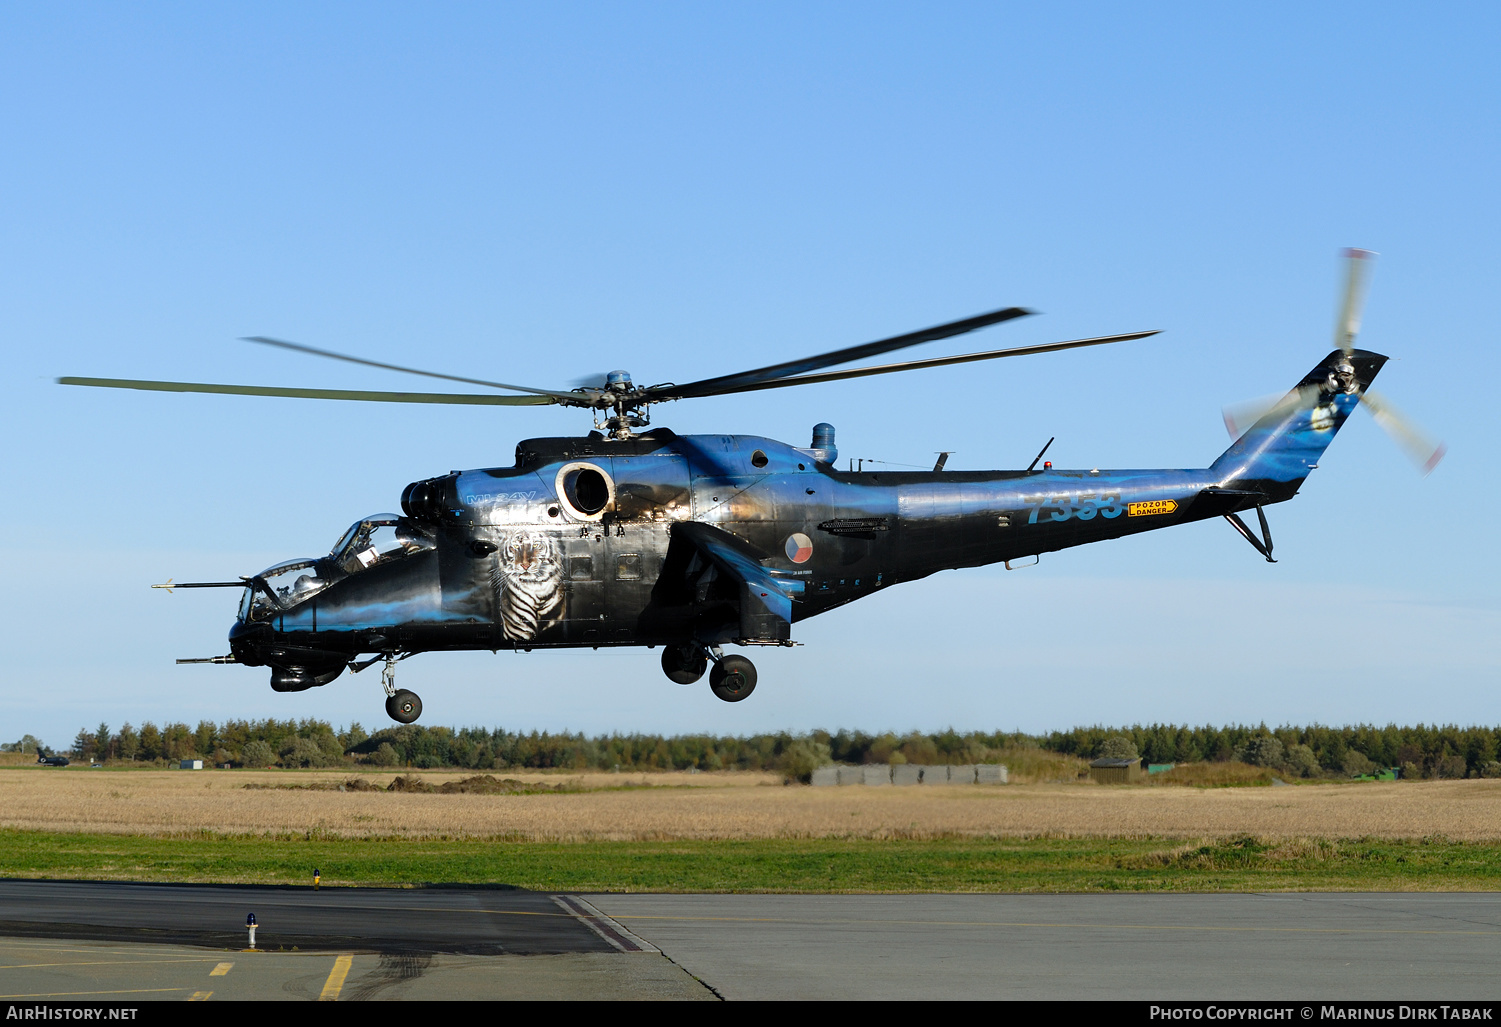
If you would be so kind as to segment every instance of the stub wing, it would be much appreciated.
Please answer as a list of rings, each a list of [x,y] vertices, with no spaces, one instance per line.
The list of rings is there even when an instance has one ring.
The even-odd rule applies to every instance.
[[[714,526],[698,522],[681,522],[673,526],[674,534],[691,542],[699,552],[721,572],[739,583],[741,641],[774,643],[790,640],[792,604],[804,588],[804,582],[779,578],[761,562],[767,556],[743,540]]]

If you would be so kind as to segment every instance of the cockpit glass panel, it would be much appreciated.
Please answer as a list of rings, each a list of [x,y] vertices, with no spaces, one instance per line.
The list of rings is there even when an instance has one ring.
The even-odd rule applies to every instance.
[[[315,559],[291,561],[273,566],[259,575],[251,600],[250,619],[259,620],[292,608],[325,588],[331,582],[318,574]]]
[[[342,537],[331,554],[332,561],[346,573],[354,574],[388,561],[434,548],[434,543],[407,519],[393,514],[378,514],[356,523]]]

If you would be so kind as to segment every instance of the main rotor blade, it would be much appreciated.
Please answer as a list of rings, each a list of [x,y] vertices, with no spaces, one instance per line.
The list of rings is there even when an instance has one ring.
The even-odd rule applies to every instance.
[[[1013,307],[987,313],[898,336],[762,368],[681,385],[657,386],[644,390],[647,399],[655,401],[722,394],[733,391],[743,391],[762,382],[868,357],[969,332],[1005,321],[1031,314],[1029,310]]]
[[[566,392],[534,388],[427,371],[367,359],[268,337],[244,337],[243,340],[356,364],[462,383],[477,385],[547,396],[562,397],[577,396]]]
[[[1353,352],[1355,340],[1360,330],[1362,313],[1370,276],[1377,254],[1371,251],[1348,247],[1342,252],[1347,264],[1347,275],[1341,311],[1336,326],[1334,342],[1336,347],[1344,351],[1347,357]]]
[[[185,393],[201,393],[357,401],[432,404],[535,406],[559,404],[563,402],[550,395],[527,395],[515,396],[482,394],[478,395],[337,390],[292,388],[71,377],[57,378],[59,384],[68,385]]]
[[[726,394],[824,382],[917,369],[1100,345],[1143,338],[1158,334],[1158,330],[1017,347],[952,356],[911,361],[799,376],[720,390],[709,394]]]
[[[1367,389],[1362,396],[1362,401],[1377,422],[1413,462],[1425,477],[1437,466],[1446,453],[1446,446],[1441,442],[1433,441],[1409,419],[1397,411],[1386,398]]]

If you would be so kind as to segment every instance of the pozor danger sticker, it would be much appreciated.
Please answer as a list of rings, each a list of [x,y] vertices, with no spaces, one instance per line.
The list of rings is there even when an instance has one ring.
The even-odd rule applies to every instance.
[[[1128,516],[1132,517],[1170,514],[1176,512],[1179,504],[1174,500],[1155,500],[1143,502],[1129,503],[1128,508]]]
[[[788,559],[797,564],[805,563],[810,559],[813,553],[813,545],[811,539],[803,533],[794,533],[787,538],[784,548]]]

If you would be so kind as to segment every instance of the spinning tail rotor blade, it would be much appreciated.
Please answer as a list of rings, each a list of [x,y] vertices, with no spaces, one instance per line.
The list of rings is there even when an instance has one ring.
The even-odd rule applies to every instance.
[[[1367,388],[1361,394],[1361,401],[1378,423],[1425,476],[1434,469],[1446,453],[1446,445],[1432,439],[1381,395]],[[1367,250],[1351,248],[1343,251],[1347,272],[1341,307],[1336,325],[1334,343],[1347,360],[1352,357],[1360,327],[1367,289],[1376,254]],[[1255,422],[1285,406],[1318,401],[1319,385],[1305,385],[1282,396],[1269,396],[1223,408],[1224,423],[1232,439],[1239,439]]]
[[[1360,329],[1361,319],[1371,272],[1377,255],[1371,251],[1355,248],[1348,248],[1342,252],[1347,264],[1347,275],[1341,311],[1336,326],[1334,342],[1336,347],[1344,351],[1347,356],[1352,352]]]
[[[1222,408],[1222,415],[1226,430],[1232,440],[1238,440],[1249,427],[1276,408],[1285,400],[1289,398],[1289,394],[1280,392],[1228,405]]]
[[[1396,410],[1387,399],[1367,388],[1362,397],[1362,402],[1376,421],[1399,446],[1425,477],[1440,463],[1446,452],[1446,446],[1441,442],[1436,442],[1430,438],[1410,420]]]

